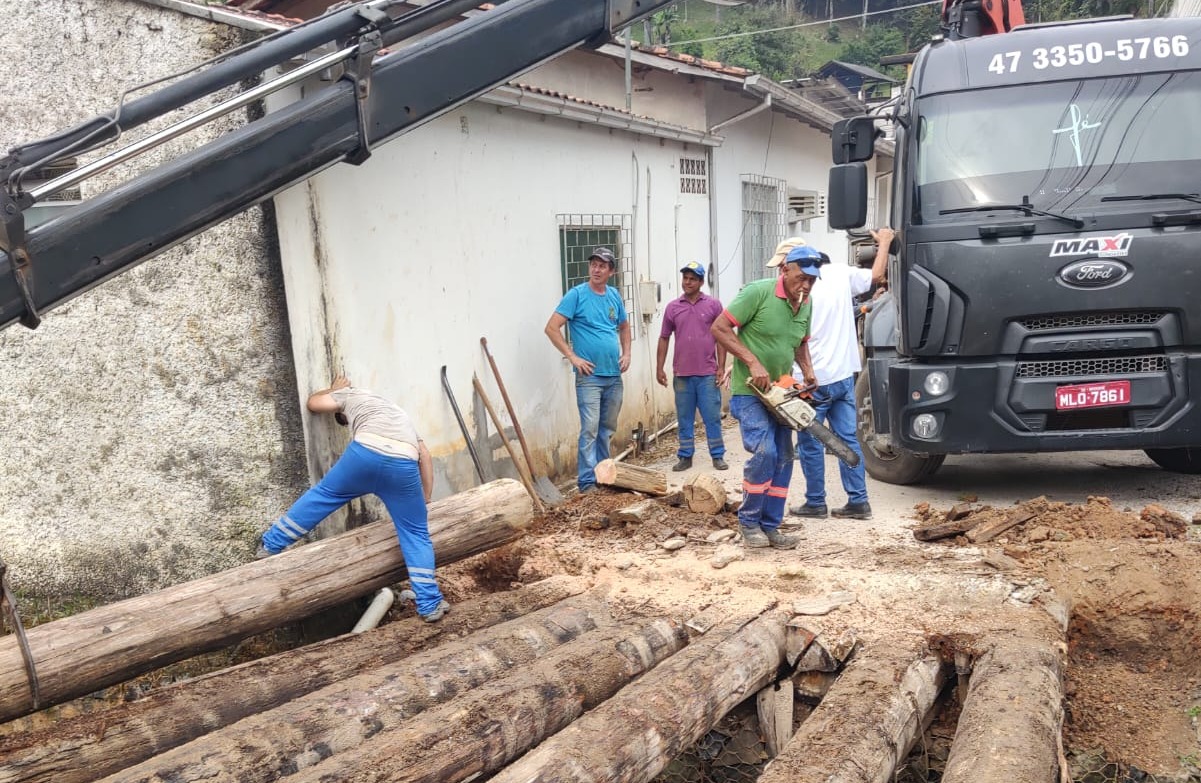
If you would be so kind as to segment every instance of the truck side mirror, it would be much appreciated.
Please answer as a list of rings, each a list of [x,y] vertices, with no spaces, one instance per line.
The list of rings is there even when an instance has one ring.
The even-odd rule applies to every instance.
[[[851,162],[831,167],[829,175],[828,200],[828,224],[833,229],[845,229],[862,227],[866,223],[867,211],[867,185],[868,181],[866,166],[863,162]]]
[[[838,165],[871,159],[874,153],[874,142],[879,132],[876,128],[874,119],[870,117],[857,117],[839,121],[834,124],[831,137],[833,162]]]

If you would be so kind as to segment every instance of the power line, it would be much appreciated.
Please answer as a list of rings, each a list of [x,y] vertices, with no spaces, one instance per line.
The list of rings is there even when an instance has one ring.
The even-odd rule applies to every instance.
[[[927,0],[927,1],[899,7],[841,17],[815,21],[775,28],[743,32],[686,41],[674,41],[663,45],[670,47],[696,43],[702,43],[790,30],[819,25],[827,25],[837,22],[859,19],[869,16],[884,14],[921,7],[941,4],[944,0]]]

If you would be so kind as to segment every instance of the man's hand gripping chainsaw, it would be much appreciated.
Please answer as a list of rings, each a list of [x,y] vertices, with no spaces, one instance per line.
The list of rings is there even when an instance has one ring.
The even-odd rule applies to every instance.
[[[766,392],[748,382],[748,387],[755,393],[779,422],[797,431],[806,431],[815,437],[844,463],[853,467],[859,464],[860,458],[845,442],[826,427],[817,421],[815,410],[805,399],[811,395],[813,387],[804,387],[789,375],[782,375]]]

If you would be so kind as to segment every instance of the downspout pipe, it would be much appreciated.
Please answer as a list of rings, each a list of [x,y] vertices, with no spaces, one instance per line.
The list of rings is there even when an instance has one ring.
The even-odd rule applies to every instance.
[[[770,94],[763,97],[761,102],[747,110],[717,124],[709,129],[709,133],[715,134],[726,128],[744,120],[767,109],[771,108],[773,101]],[[743,89],[746,90],[745,84]]]

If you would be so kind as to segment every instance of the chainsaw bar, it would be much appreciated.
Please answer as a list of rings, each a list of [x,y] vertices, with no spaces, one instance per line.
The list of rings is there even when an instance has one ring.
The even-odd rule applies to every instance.
[[[812,435],[833,452],[838,459],[851,467],[857,467],[860,461],[860,456],[854,451],[840,438],[824,425],[814,421],[804,430]]]

